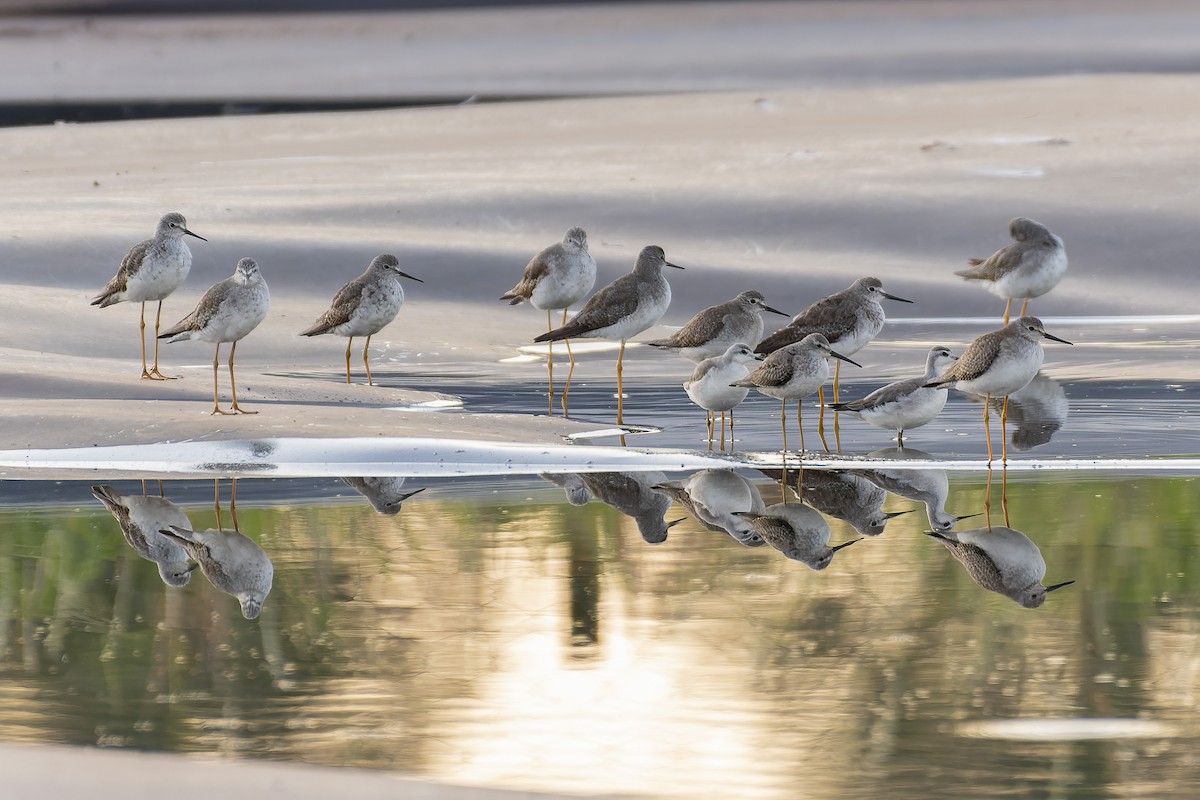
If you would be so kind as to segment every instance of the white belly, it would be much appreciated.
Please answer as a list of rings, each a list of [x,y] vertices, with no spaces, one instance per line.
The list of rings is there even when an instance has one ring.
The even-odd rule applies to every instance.
[[[908,430],[922,426],[932,421],[944,408],[948,394],[945,390],[930,388],[921,388],[897,401],[859,412],[859,416],[865,421],[878,428],[894,431]]]
[[[744,364],[735,363],[722,367],[718,367],[708,372],[699,381],[690,381],[684,384],[684,388],[692,402],[708,411],[721,412],[731,410],[744,401],[749,392],[748,388],[733,387],[729,385],[744,378],[750,373]]]
[[[553,269],[538,282],[531,295],[530,302],[534,307],[543,310],[554,310],[568,308],[583,299],[594,287],[596,275],[596,265],[590,254],[582,253],[577,257],[563,260],[557,263],[557,268]]]

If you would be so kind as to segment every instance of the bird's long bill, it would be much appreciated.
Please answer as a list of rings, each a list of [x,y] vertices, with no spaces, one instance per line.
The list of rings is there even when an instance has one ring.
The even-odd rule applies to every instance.
[[[423,280],[414,276],[408,274],[404,272],[397,270],[397,273],[402,277],[410,279],[419,282],[424,282]]]
[[[746,511],[744,512],[733,512],[734,515],[748,520],[753,520],[763,516],[759,514],[751,511]]]
[[[833,357],[851,364],[857,367],[861,367],[862,365],[854,361],[848,357],[840,354],[831,350],[830,351],[830,355]]]
[[[891,519],[901,515],[914,512],[912,508],[907,510],[889,513],[885,513],[884,516],[887,519]]]
[[[791,315],[764,304],[762,307],[764,311],[769,312],[783,316],[788,317],[793,316]]]
[[[1046,338],[1057,342],[1066,344],[1073,345],[1073,343],[1045,332],[1043,331],[1042,335]]]
[[[686,516],[685,518],[680,518],[666,523],[666,528],[669,529],[673,527],[686,520]]]
[[[664,260],[664,265],[670,267],[682,270],[685,268],[683,267]]]
[[[831,552],[836,552],[851,545],[852,545],[861,540],[861,539],[855,539],[833,547],[831,548]]]
[[[754,353],[752,355],[755,360],[759,361],[763,361],[767,358],[767,354]]]
[[[888,293],[881,290],[880,295],[888,299],[901,302],[910,303],[915,302],[910,300],[899,297]]]
[[[958,516],[954,518],[955,523],[959,522],[963,520],[975,517],[981,516],[982,512],[977,513],[966,515]]]
[[[1072,584],[1076,582],[1073,580],[1047,587],[1046,592],[1048,593]]]
[[[183,227],[183,232],[185,235],[189,235],[199,239],[203,241],[209,241],[205,238]]]

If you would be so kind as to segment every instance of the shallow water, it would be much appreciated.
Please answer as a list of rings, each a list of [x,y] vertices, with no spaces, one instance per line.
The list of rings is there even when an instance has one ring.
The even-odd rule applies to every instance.
[[[408,480],[402,490],[424,489],[387,516],[339,480],[239,480],[237,521],[274,562],[273,585],[257,620],[243,619],[236,602],[195,571],[186,588],[167,588],[153,563],[138,557],[85,483],[3,483],[0,552],[0,735],[9,740],[136,748],[394,769],[456,783],[575,792],[687,797],[927,797],[933,781],[944,796],[1193,796],[1200,779],[1196,761],[1200,590],[1191,535],[1200,504],[1195,478],[1055,474],[993,476],[991,522],[1018,530],[1040,547],[1047,584],[1075,580],[1032,610],[983,587],[933,538],[923,503],[891,493],[881,498],[884,511],[908,511],[815,571],[770,546],[749,547],[704,526],[681,506],[653,501],[650,522],[685,518],[659,544],[597,493],[629,510],[612,482],[590,485],[592,501],[575,507],[552,481],[537,479]],[[212,481],[179,481],[165,486],[197,530],[215,525]],[[986,488],[982,474],[947,475],[946,509],[956,515],[983,512]],[[806,470],[806,501],[830,509],[845,492],[825,490],[837,477]],[[779,502],[783,489],[759,473],[743,472],[767,504]],[[851,523],[828,515],[830,545],[861,538]],[[229,526],[229,483],[222,481],[222,520]],[[980,516],[957,524],[959,530],[987,524]],[[138,482],[123,481],[116,488],[140,494]]]

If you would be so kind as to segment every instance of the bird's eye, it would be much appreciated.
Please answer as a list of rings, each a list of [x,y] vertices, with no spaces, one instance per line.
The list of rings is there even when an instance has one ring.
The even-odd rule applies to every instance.
[[[1028,330],[1032,331],[1036,331],[1036,328],[1033,326],[1028,326]]]

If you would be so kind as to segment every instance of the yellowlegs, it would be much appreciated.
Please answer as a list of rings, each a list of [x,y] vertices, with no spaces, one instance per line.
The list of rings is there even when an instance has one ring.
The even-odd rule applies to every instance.
[[[214,377],[214,406],[212,414],[257,413],[240,408],[237,402],[234,363],[237,342],[259,325],[266,316],[269,306],[269,291],[256,262],[250,258],[243,258],[237,264],[233,275],[209,288],[191,314],[158,337],[168,339],[168,343],[196,339],[216,343],[213,365]],[[232,411],[226,412],[219,408],[217,383],[220,345],[224,342],[232,342],[228,363],[231,381]]]
[[[190,271],[193,256],[182,237],[186,235],[207,241],[202,237],[187,229],[184,215],[171,211],[160,218],[153,238],[143,241],[132,248],[123,259],[117,273],[91,303],[102,308],[124,301],[141,302],[140,333],[142,364],[142,379],[167,380],[158,368],[158,337],[161,320],[162,301],[180,286]],[[154,368],[147,370],[145,339],[145,303],[149,302],[158,301],[155,325]]]
[[[617,279],[594,294],[570,323],[535,338],[534,342],[548,342],[571,338],[595,338],[620,341],[617,363],[617,424],[623,424],[623,356],[627,340],[657,323],[670,305],[671,289],[662,272],[663,267],[683,268],[667,261],[661,247],[650,245],[640,252],[633,270]]]
[[[369,385],[374,385],[368,358],[370,338],[394,320],[403,304],[405,297],[400,278],[424,282],[400,270],[397,257],[390,254],[382,254],[373,259],[364,273],[342,287],[335,295],[329,309],[315,322],[299,335],[306,336],[332,334],[348,337],[345,359],[347,385],[351,382],[350,360],[353,337],[367,337],[363,349],[363,360]]]
[[[201,570],[215,588],[238,599],[243,616],[248,620],[258,617],[266,597],[271,590],[273,579],[273,565],[264,550],[250,538],[237,531],[214,529],[196,531],[180,526],[168,526],[160,532],[177,541],[199,565]]]
[[[646,342],[649,346],[674,352],[695,363],[722,355],[735,343],[746,343],[754,347],[761,339],[764,327],[762,313],[768,312],[784,316],[790,316],[767,305],[761,293],[752,290],[743,292],[732,300],[702,310],[670,337]]]
[[[932,532],[928,534],[942,543],[965,569],[974,581],[983,588],[1003,595],[1026,608],[1036,608],[1043,605],[1049,593],[1074,583],[1069,581],[1046,587],[1042,582],[1046,572],[1046,564],[1038,546],[1024,534],[1007,527],[995,527],[957,532]]]
[[[788,558],[802,562],[814,570],[823,570],[827,568],[838,551],[860,540],[856,539],[832,547],[828,544],[831,533],[828,522],[815,510],[799,503],[782,503],[768,506],[761,512],[739,512],[738,516],[748,520],[761,538]]]
[[[1068,270],[1068,261],[1063,240],[1042,224],[1031,219],[1020,217],[1009,221],[1009,233],[1014,242],[1000,249],[986,259],[969,259],[972,268],[954,273],[965,279],[984,283],[990,293],[1007,299],[1003,322],[1009,324],[1012,301],[1016,299],[1024,300],[1020,316],[1026,316],[1030,299],[1044,295],[1056,286]]]
[[[904,431],[923,426],[933,420],[943,410],[948,394],[925,384],[943,374],[956,360],[948,347],[935,346],[928,352],[924,376],[891,383],[858,400],[844,403],[833,403],[829,408],[854,414],[873,426],[897,432],[898,445],[902,447]]]
[[[92,493],[115,517],[128,544],[143,558],[156,563],[161,578],[167,586],[180,587],[188,585],[194,566],[189,565],[188,553],[171,538],[160,533],[161,529],[173,526],[190,527],[189,520],[179,507],[162,497],[138,495],[123,495],[107,484],[91,486]]]
[[[989,464],[993,458],[989,422],[990,396],[1007,397],[1028,385],[1038,372],[1045,356],[1040,340],[1047,339],[1066,344],[1070,342],[1045,332],[1041,321],[1034,317],[1024,316],[1002,328],[985,334],[975,339],[958,359],[944,374],[924,384],[928,387],[948,388],[953,387],[969,393],[984,396],[984,421]],[[1002,459],[1006,459],[1007,448],[1005,427],[1007,420],[1007,401],[1002,410]]]
[[[689,398],[707,412],[709,450],[713,444],[716,411],[721,413],[720,447],[724,450],[726,412],[730,412],[732,422],[732,410],[746,398],[749,389],[732,384],[746,378],[750,372],[750,367],[764,358],[755,354],[749,345],[740,342],[732,345],[720,356],[706,359],[697,364],[690,378],[683,386]]]

